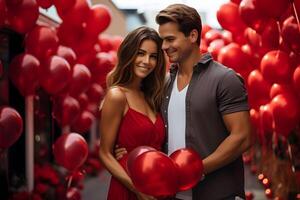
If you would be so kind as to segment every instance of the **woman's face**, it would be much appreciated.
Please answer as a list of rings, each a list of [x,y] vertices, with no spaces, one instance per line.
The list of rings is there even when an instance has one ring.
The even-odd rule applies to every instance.
[[[135,76],[142,79],[146,77],[153,71],[157,64],[158,54],[157,49],[157,45],[154,41],[149,39],[144,39],[146,40],[142,41],[141,46],[139,47],[137,55],[135,59],[133,69]]]

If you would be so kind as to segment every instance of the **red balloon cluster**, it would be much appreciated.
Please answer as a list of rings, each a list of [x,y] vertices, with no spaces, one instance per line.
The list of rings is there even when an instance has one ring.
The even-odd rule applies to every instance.
[[[53,149],[54,156],[58,164],[62,165],[62,166],[71,171],[73,171],[77,169],[84,163],[87,158],[88,154],[88,147],[86,142],[84,138],[80,135],[76,133],[65,133],[58,138],[54,144]]]
[[[247,82],[246,86],[248,90],[250,107],[253,109],[252,113],[257,113],[254,125],[263,138],[265,133],[271,133],[276,132],[282,137],[288,137],[291,132],[296,128],[300,121],[299,99],[300,97],[299,74],[300,58],[299,60],[300,45],[300,25],[297,16],[299,16],[299,0],[290,1],[284,0],[232,0],[222,5],[217,12],[217,18],[220,24],[225,30],[221,31],[215,30],[204,26],[200,50],[203,51],[203,45],[220,62],[226,66],[232,68],[238,73],[242,75]],[[223,35],[225,31],[232,33],[232,38],[228,43]]]
[[[16,142],[21,135],[23,128],[23,121],[19,113],[14,109],[10,107],[4,106],[5,107],[0,107],[0,148],[7,148],[9,147]]]
[[[203,166],[202,161],[197,153],[191,149],[180,149],[172,153],[169,157],[161,152],[157,151],[151,147],[145,146],[139,146],[129,153],[127,160],[127,170],[134,184],[139,191],[157,197],[166,197],[175,195],[177,192],[190,189],[198,183],[202,176],[203,172]]]

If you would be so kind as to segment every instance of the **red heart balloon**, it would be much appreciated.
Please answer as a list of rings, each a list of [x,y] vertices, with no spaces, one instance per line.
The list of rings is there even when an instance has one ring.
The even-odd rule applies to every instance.
[[[170,157],[174,162],[176,166],[178,178],[179,185],[178,187],[180,191],[191,189],[193,187],[200,181],[203,175],[203,165],[202,160],[198,154],[197,152],[192,149],[188,148],[183,148],[185,149],[181,149],[177,150],[170,155]]]
[[[40,61],[44,61],[51,56],[55,54],[59,45],[59,40],[57,35],[55,29],[45,26],[36,26],[27,34],[25,39],[26,51],[31,54],[38,58]]]
[[[143,193],[157,197],[161,197],[172,196],[177,192],[178,188],[178,177],[175,165],[173,161],[166,155],[161,152],[157,151],[149,151],[142,154],[136,158],[133,165],[129,172],[132,180],[136,188]]]
[[[29,54],[21,54],[17,56],[12,60],[12,61],[9,68],[9,75],[11,79],[14,84],[18,89],[23,96],[34,95],[35,91],[39,85],[39,79],[37,78],[40,70],[40,63],[37,58]]]
[[[88,153],[88,147],[86,142],[84,138],[80,135],[76,133],[66,133],[64,134],[63,134],[56,140],[54,144],[53,149],[54,156],[58,164],[62,165],[62,166],[71,171],[78,169],[85,161],[87,159]]]
[[[127,161],[126,167],[127,165],[127,171],[128,173],[133,170],[132,169],[132,168],[137,157],[146,152],[151,151],[156,151],[156,149],[152,147],[148,146],[140,146],[138,147],[137,147],[131,151],[128,155],[127,159],[126,163]],[[130,169],[132,170],[129,170]]]
[[[107,6],[99,4],[100,5],[94,5],[89,12],[88,17],[87,15],[86,26],[85,31],[88,36],[92,37],[96,37],[108,27],[111,21],[111,12],[109,8]],[[97,26],[94,25],[97,24]]]
[[[19,113],[14,109],[10,107],[4,106],[6,107],[0,107],[0,148],[7,148],[11,146],[12,144],[16,142],[21,135],[23,128],[23,121]]]

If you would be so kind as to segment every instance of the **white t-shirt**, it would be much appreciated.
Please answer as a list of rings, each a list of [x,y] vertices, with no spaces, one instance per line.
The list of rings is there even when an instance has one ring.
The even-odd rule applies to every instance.
[[[181,148],[185,148],[186,146],[185,136],[186,122],[186,104],[185,102],[188,85],[180,91],[178,90],[177,83],[177,78],[178,74],[177,74],[174,82],[168,108],[168,155]],[[192,200],[192,190],[188,190],[181,192],[177,193],[176,197],[181,199],[188,200]]]

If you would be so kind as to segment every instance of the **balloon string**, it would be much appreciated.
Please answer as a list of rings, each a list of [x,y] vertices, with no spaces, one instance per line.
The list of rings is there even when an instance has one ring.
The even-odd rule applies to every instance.
[[[293,9],[295,16],[298,26],[299,31],[300,33],[300,25],[297,11],[295,5],[295,4],[296,3],[292,2]]]

